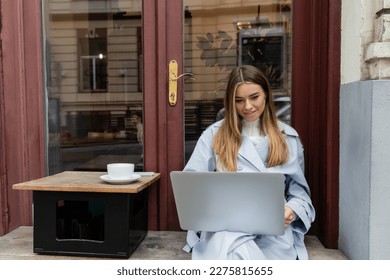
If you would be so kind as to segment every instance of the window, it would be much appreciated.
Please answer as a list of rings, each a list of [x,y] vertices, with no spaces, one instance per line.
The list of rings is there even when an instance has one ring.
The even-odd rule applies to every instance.
[[[106,171],[106,164],[110,162],[135,162],[136,171],[143,171],[143,142],[139,142],[138,132],[140,125],[133,120],[133,115],[143,112],[142,71],[142,1],[112,0],[89,1],[85,0],[59,1],[42,0],[45,55],[45,91],[48,102],[47,115],[47,169],[50,175],[67,170]]]
[[[91,29],[79,32],[87,38],[79,38],[79,54],[80,52],[79,61],[79,86],[81,92],[107,92],[107,46],[106,29]]]

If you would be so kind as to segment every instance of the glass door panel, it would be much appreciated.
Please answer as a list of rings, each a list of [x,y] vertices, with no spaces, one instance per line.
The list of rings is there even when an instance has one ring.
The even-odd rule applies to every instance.
[[[42,0],[42,24],[44,28],[45,89],[47,104],[47,173],[52,174],[67,170],[82,170],[105,171],[107,162],[135,162],[137,171],[143,171],[143,108],[142,63],[143,59],[142,46],[142,1],[115,0],[111,1],[99,0],[90,1],[86,0],[66,1]]]
[[[292,5],[290,0],[240,1],[233,0],[229,1],[211,0],[206,1],[184,0],[184,72],[192,73],[195,79],[188,79],[184,80],[185,116],[185,160],[187,161],[201,132],[210,124],[220,119],[222,111],[226,80],[230,70],[238,65],[250,64],[256,66],[264,72],[270,81],[273,92],[277,115],[281,121],[290,123],[291,107],[291,39]]]

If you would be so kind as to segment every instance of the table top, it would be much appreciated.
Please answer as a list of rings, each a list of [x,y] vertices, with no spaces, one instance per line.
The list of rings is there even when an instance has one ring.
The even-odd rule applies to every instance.
[[[100,176],[107,174],[106,172],[95,172],[73,171],[66,171],[64,172],[30,181],[14,184],[12,189],[19,190],[48,191],[82,192],[92,192],[115,193],[138,193],[152,184],[160,178],[160,173],[152,173],[152,175],[142,176],[136,181],[126,184],[110,184],[105,182],[100,179]],[[147,174],[146,172],[142,174]]]

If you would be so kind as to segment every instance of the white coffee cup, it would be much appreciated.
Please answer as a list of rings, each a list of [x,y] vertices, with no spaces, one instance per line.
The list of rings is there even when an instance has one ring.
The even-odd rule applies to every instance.
[[[109,163],[111,164],[107,164],[107,172],[110,179],[119,180],[127,179],[131,178],[134,173],[134,164],[130,163]]]

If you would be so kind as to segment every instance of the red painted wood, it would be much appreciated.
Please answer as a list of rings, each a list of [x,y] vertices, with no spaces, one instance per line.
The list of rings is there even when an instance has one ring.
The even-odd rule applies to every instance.
[[[157,79],[158,89],[157,99],[158,109],[157,134],[159,138],[158,145],[158,162],[161,175],[160,184],[159,216],[160,230],[168,230],[168,197],[167,199],[168,191],[167,192],[168,185],[168,161],[166,153],[169,139],[168,137],[167,124],[168,119],[167,112],[167,87],[168,83],[167,79],[168,75],[168,65],[166,56],[167,48],[167,21],[167,5],[165,0],[161,1],[156,0],[157,19],[157,34],[156,32],[157,42],[158,61],[157,65],[158,73]]]
[[[7,203],[6,180],[5,155],[6,151],[5,142],[5,135],[4,130],[5,128],[3,111],[4,113],[4,91],[3,84],[4,86],[3,75],[3,57],[2,50],[0,47],[0,236],[4,235],[7,229],[8,222],[7,219]],[[0,37],[0,45],[3,45],[2,41],[2,37]],[[2,13],[1,4],[0,6],[0,14]]]
[[[161,174],[159,193],[159,230],[167,230],[168,228],[167,192],[168,180],[167,151],[168,138],[167,127],[167,113],[165,104],[167,93],[167,69],[168,67],[166,55],[167,48],[166,33],[167,8],[165,0],[161,1],[156,0],[156,9],[157,17],[155,23],[157,25],[156,30],[156,47],[157,47],[156,51],[158,54],[155,66],[157,70],[157,74],[155,82],[157,85],[157,96],[156,94],[158,116],[157,125],[158,146],[157,155],[158,169]]]
[[[183,77],[178,82],[178,97],[177,104],[174,106],[169,105],[167,97],[165,96],[164,105],[167,109],[167,121],[168,119],[167,133],[169,140],[167,144],[167,177],[169,177],[169,172],[176,170],[182,170],[184,166],[184,114],[183,105],[184,107],[183,92]],[[167,16],[167,65],[172,60],[177,60],[179,68],[178,75],[183,73],[183,17],[183,8],[181,0],[167,1],[167,9],[170,15],[181,15],[179,16]],[[167,221],[169,230],[180,230],[175,202],[170,180],[167,180],[167,207],[168,219]],[[166,90],[168,87],[168,82],[166,85]]]
[[[184,157],[183,144],[184,140],[183,121],[183,103],[182,94],[178,95],[178,102],[175,107],[171,107],[168,102],[168,63],[173,59],[179,62],[179,73],[182,72],[182,6],[182,1],[156,1],[149,0],[144,2],[144,11],[143,15],[144,25],[145,80],[144,93],[144,109],[145,119],[144,123],[145,143],[145,169],[158,171],[161,175],[158,188],[149,192],[149,228],[161,230],[179,230],[177,214],[170,182],[169,173],[173,170],[179,170],[183,168]],[[180,94],[183,81],[179,81],[179,92]]]
[[[3,96],[2,104],[3,108],[2,112],[4,152],[2,164],[2,169],[6,168],[6,178],[2,182],[2,193],[6,194],[5,202],[8,208],[9,217],[3,227],[2,232],[7,232],[23,225],[29,225],[32,221],[32,205],[31,192],[21,192],[12,190],[12,184],[40,177],[44,174],[43,107],[41,41],[40,30],[40,1],[28,1],[17,0],[13,1],[2,1],[2,37],[3,69],[2,76],[3,82],[2,86]]]
[[[298,132],[305,150],[305,171],[306,177],[311,188],[311,193],[314,206],[318,204],[317,188],[310,177],[313,167],[311,163],[312,156],[310,126],[310,103],[312,94],[311,72],[310,64],[311,58],[311,16],[311,0],[305,0],[301,1],[293,1],[293,37],[292,60],[292,124]],[[312,231],[316,233],[316,222],[312,226]]]
[[[339,112],[340,77],[341,53],[341,0],[329,1],[328,12],[328,30],[329,46],[327,54],[328,59],[327,76],[328,91],[326,95],[327,103],[327,117],[326,121],[327,129],[326,143],[327,147],[327,156],[326,167],[328,180],[326,188],[328,191],[326,199],[327,203],[326,208],[328,214],[326,218],[327,230],[325,234],[326,238],[324,243],[330,248],[338,248],[339,226],[339,138]]]
[[[300,134],[305,148],[306,166],[306,176],[312,191],[312,199],[317,212],[316,220],[313,225],[311,232],[317,235],[325,246],[329,248],[337,248],[338,232],[338,210],[339,134],[339,115],[340,51],[341,1],[319,1],[301,0],[294,1],[293,12],[294,16],[293,31],[293,45],[292,94],[293,110],[292,114],[293,124]]]
[[[143,108],[144,112],[144,143],[145,147],[144,152],[144,157],[145,171],[156,171],[160,172],[158,163],[159,155],[158,153],[159,149],[159,142],[158,131],[159,125],[157,94],[158,96],[158,84],[156,84],[158,72],[156,67],[157,61],[157,40],[156,36],[157,30],[157,25],[155,24],[156,14],[156,0],[145,0],[143,3],[143,12],[142,16],[143,20],[143,34],[144,72],[143,74],[144,78],[144,104]],[[159,230],[159,209],[160,189],[163,187],[161,182],[158,187],[149,188],[148,222],[149,230]]]

